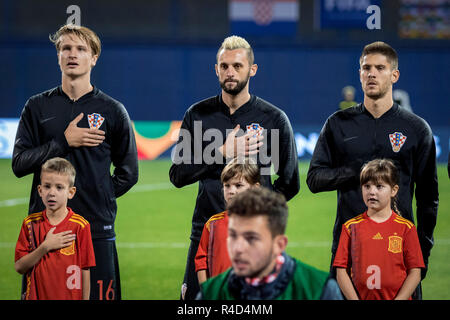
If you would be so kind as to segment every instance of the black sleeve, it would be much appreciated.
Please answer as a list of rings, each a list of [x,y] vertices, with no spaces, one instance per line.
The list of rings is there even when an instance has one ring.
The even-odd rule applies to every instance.
[[[439,198],[436,161],[436,148],[435,143],[431,129],[425,122],[425,126],[422,132],[418,132],[419,141],[416,155],[414,157],[414,179],[416,187],[415,194],[417,208],[416,212],[417,218],[417,227],[418,235],[425,263],[427,265],[431,249],[434,243],[433,234],[437,219]]]
[[[450,153],[449,151],[448,158],[448,165],[447,169],[448,173],[448,177],[450,178]]]
[[[274,190],[283,194],[288,201],[295,196],[300,190],[300,185],[298,159],[298,155],[293,131],[289,120],[286,114],[282,113],[276,127],[279,127],[279,151],[278,153],[279,161],[278,169],[274,163],[275,168],[275,172],[279,177],[274,182]]]
[[[58,136],[47,142],[41,145],[39,139],[39,123],[40,119],[37,115],[33,114],[33,107],[36,102],[28,100],[22,112],[17,130],[13,152],[12,161],[12,169],[15,175],[19,178],[39,170],[42,164],[47,160],[54,157],[65,157],[68,153],[70,149],[63,132]]]
[[[124,106],[120,104],[119,107],[119,114],[117,117],[117,121],[113,135],[111,150],[111,157],[114,168],[112,179],[116,199],[117,198],[126,193],[131,187],[137,183],[138,179],[138,159],[134,131],[128,114]]]
[[[360,159],[355,159],[347,165],[339,167],[334,150],[335,146],[335,142],[333,140],[333,132],[330,125],[330,119],[328,119],[322,129],[315,147],[307,175],[307,184],[312,193],[336,190],[348,184],[359,183],[359,174],[363,161]]]
[[[202,140],[197,138],[196,142],[195,140],[193,126],[189,109],[186,113],[183,119],[178,140],[175,148],[175,152],[172,158],[172,165],[169,171],[170,180],[175,187],[180,188],[198,181],[205,177],[213,178],[211,174],[218,171],[218,167],[224,165],[218,164],[206,165],[202,159],[194,159],[194,152],[195,144],[199,143],[202,144]],[[219,175],[215,178],[219,179]]]

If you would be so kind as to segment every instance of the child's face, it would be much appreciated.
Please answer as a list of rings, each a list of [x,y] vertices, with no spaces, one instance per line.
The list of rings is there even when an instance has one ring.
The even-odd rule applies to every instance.
[[[377,211],[384,209],[391,206],[391,199],[396,195],[398,190],[398,186],[396,185],[393,187],[383,181],[374,182],[376,181],[370,181],[362,185],[362,194],[364,202],[368,208]]]
[[[68,199],[72,199],[75,193],[76,189],[75,187],[69,187],[69,177],[65,174],[61,174],[53,172],[47,172],[43,171],[41,175],[41,183],[38,187],[38,191],[41,198],[48,212],[55,212],[61,208],[66,209]]]
[[[245,178],[241,177],[233,177],[233,178],[224,183],[223,182],[224,197],[227,204],[235,195],[248,189],[251,188],[252,185],[247,182]]]

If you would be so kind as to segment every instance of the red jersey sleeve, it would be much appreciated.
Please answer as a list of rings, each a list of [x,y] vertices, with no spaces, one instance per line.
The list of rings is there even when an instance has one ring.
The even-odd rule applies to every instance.
[[[345,226],[343,224],[338,246],[333,264],[333,267],[346,268],[349,266],[350,262],[350,253],[351,237],[349,232]]]
[[[28,231],[27,227],[23,221],[22,225],[16,245],[15,252],[15,262],[22,258],[24,256],[30,253],[29,248]]]
[[[202,234],[198,248],[198,250],[195,257],[195,271],[197,272],[200,270],[206,270],[207,268],[207,259],[208,249],[209,239],[210,233],[207,227],[207,224],[205,224],[203,230]]]
[[[405,266],[408,270],[414,268],[425,268],[425,266],[421,249],[416,228],[415,226],[412,226],[407,232],[405,236],[404,243],[404,250],[403,250]]]
[[[81,257],[81,263],[80,268],[84,269],[96,266],[94,250],[93,251],[92,236],[91,238],[90,224],[86,224],[85,227],[80,229],[78,236],[80,237]]]

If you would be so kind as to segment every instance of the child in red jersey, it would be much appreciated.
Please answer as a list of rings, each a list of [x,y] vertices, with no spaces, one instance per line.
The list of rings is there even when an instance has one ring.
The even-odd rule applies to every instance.
[[[200,284],[208,279],[221,273],[231,267],[231,262],[228,254],[226,241],[228,234],[228,215],[226,211],[214,215],[205,223],[195,260],[195,268],[198,278]],[[255,186],[260,186],[260,178],[259,167],[255,164],[251,164],[248,158],[235,158],[226,165],[221,174],[221,181],[223,185],[224,199],[227,204],[235,195]]]
[[[75,175],[75,170],[69,161],[61,158],[53,158],[44,163],[41,170],[41,182],[38,186],[38,191],[46,208],[44,211],[31,214],[24,219],[15,250],[15,268],[18,273],[26,275],[26,290],[22,298],[26,300],[88,300],[90,292],[90,272],[89,268],[95,266],[95,258],[92,243],[89,223],[82,217],[67,207],[68,200],[74,197],[76,190],[74,185]]]
[[[413,223],[400,216],[395,203],[398,190],[398,172],[393,162],[385,159],[377,159],[369,162],[363,167],[360,176],[363,200],[368,208],[366,212],[347,221],[343,226],[336,255],[333,266],[337,268],[337,280],[342,291],[347,299],[378,300],[409,299],[421,280],[421,274],[420,269],[425,267],[416,229]]]

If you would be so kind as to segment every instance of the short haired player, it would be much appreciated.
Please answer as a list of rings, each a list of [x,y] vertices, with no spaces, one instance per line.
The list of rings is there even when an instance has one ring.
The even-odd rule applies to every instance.
[[[193,215],[189,249],[181,295],[181,299],[195,299],[199,289],[194,260],[198,247],[203,227],[212,214],[224,211],[225,206],[220,175],[226,163],[237,156],[250,156],[256,159],[259,167],[265,171],[261,175],[261,185],[281,193],[289,200],[299,192],[298,159],[293,131],[287,115],[280,109],[250,92],[250,79],[256,75],[258,66],[255,62],[252,48],[246,39],[238,36],[226,37],[217,52],[214,69],[221,89],[220,94],[207,98],[192,105],[185,113],[181,127],[179,139],[175,148],[173,164],[169,172],[171,182],[179,188],[199,181],[199,190]],[[215,140],[210,144],[203,139],[203,133],[207,134],[215,132]],[[270,170],[271,165],[278,177],[272,182]],[[211,155],[212,161],[206,161],[205,155]],[[261,149],[266,151],[264,158]]]
[[[379,158],[388,158],[393,160],[399,171],[398,207],[404,217],[414,223],[413,202],[414,195],[416,200],[417,230],[426,267],[430,253],[434,243],[433,234],[437,219],[439,198],[436,162],[436,147],[431,128],[425,120],[401,107],[393,101],[393,86],[400,80],[399,61],[397,53],[388,43],[378,41],[368,44],[363,48],[359,61],[359,77],[364,95],[364,101],[352,107],[335,112],[326,121],[321,131],[314,150],[307,176],[307,185],[313,193],[337,190],[337,206],[333,237],[331,264],[333,262],[343,224],[366,209],[360,190],[359,175],[362,165],[371,160]],[[421,299],[421,286],[414,294],[414,299]],[[421,269],[423,279],[428,268]]]
[[[200,285],[209,278],[217,275],[223,272],[231,266],[231,262],[229,258],[226,241],[228,233],[228,214],[226,210],[225,211],[214,215],[205,223],[195,259],[196,271]],[[246,190],[260,185],[260,176],[259,167],[255,164],[251,163],[250,159],[246,158],[241,161],[237,158],[235,158],[227,164],[222,172],[221,177],[225,202],[227,203],[236,195]]]

